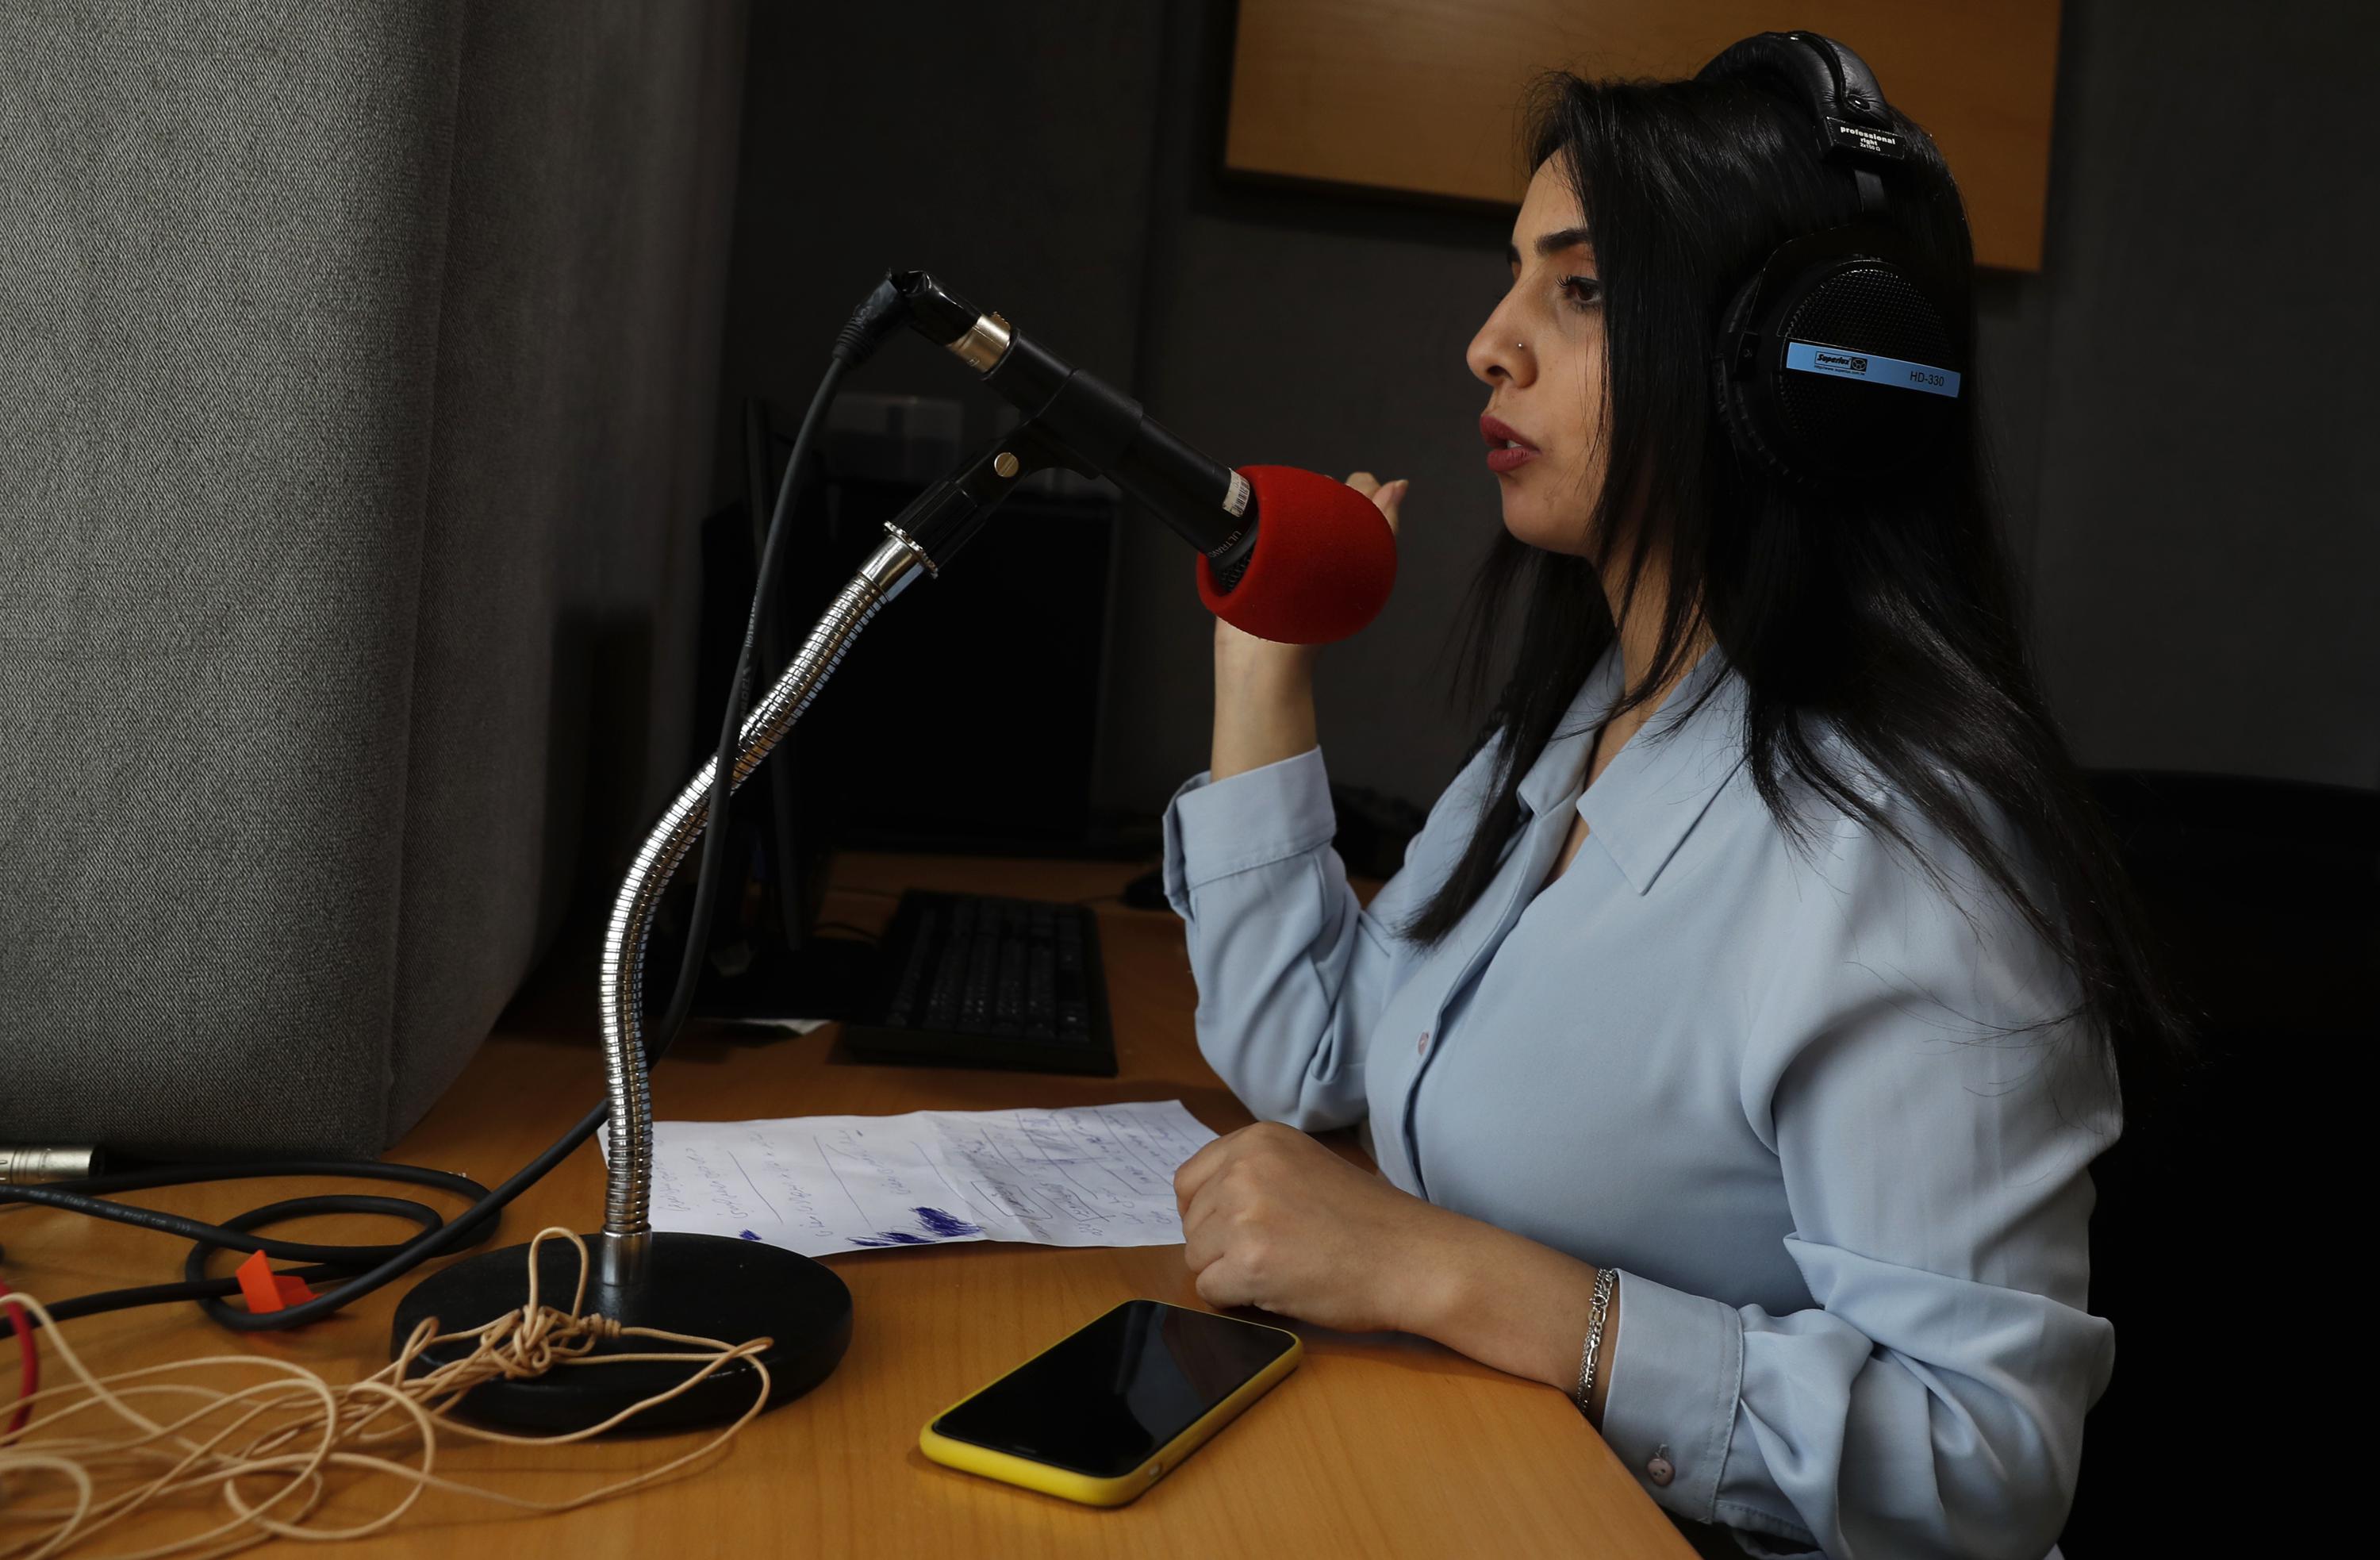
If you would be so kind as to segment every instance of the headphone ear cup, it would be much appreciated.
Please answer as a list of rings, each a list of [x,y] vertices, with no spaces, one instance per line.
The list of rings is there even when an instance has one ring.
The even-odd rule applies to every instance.
[[[1852,226],[1793,240],[1777,250],[1733,298],[1721,322],[1713,385],[1718,412],[1742,458],[1773,475],[1796,482],[1828,483],[1885,476],[1922,457],[1955,420],[1967,355],[1959,319],[1901,258],[1890,235]]]

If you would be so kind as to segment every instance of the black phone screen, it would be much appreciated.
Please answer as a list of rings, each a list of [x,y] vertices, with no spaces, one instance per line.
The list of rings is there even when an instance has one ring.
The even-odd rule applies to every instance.
[[[1271,1328],[1150,1300],[1125,1302],[936,1420],[933,1429],[947,1437],[1098,1478],[1115,1478],[1131,1472],[1295,1344],[1293,1337]]]

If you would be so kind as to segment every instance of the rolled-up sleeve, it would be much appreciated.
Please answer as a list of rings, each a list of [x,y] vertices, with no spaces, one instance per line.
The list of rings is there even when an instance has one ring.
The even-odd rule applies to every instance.
[[[1393,953],[1384,929],[1366,917],[1330,844],[1336,825],[1322,754],[1318,749],[1213,783],[1202,772],[1179,789],[1164,814],[1164,884],[1168,899],[1185,923],[1188,952],[1200,996],[1195,1020],[1200,1050],[1253,1115],[1310,1130],[1350,1125],[1364,1114],[1363,1043],[1386,993]]]
[[[2041,1556],[2051,1549],[2071,1499],[2084,1413],[2106,1385],[2113,1362],[2112,1328],[2085,1309],[2091,1158],[2114,1140],[2119,1121],[2112,1081],[2070,1018],[2072,982],[2016,915],[1965,871],[1938,883],[1848,823],[1825,848],[1756,1009],[1741,1089],[1747,1118],[1778,1157],[1793,1223],[1784,1243],[1815,1305],[1782,1315],[1689,1295],[1633,1273],[1622,1275],[1604,1437],[1639,1476],[1658,1456],[1669,1477],[1647,1491],[1670,1509],[1836,1556]],[[1948,841],[1919,836],[1939,862],[1960,861]]]

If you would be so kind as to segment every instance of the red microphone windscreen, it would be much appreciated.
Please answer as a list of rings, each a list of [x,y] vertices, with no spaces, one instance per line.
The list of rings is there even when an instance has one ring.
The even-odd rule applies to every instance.
[[[1305,469],[1253,465],[1240,469],[1253,491],[1258,518],[1257,542],[1240,579],[1228,593],[1220,590],[1208,559],[1201,555],[1196,564],[1199,598],[1211,612],[1251,635],[1280,642],[1318,644],[1348,638],[1367,625],[1389,598],[1396,572],[1396,542],[1384,516],[1371,500],[1342,483]]]

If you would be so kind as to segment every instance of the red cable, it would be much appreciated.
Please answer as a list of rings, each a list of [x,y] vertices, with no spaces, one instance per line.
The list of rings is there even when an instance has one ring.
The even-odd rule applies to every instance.
[[[6,1433],[12,1436],[22,1430],[30,1420],[32,1411],[30,1400],[39,1388],[39,1354],[30,1323],[30,1317],[20,1306],[0,1305],[0,1313],[5,1313],[18,1341],[21,1364],[19,1406]],[[0,1280],[0,1300],[13,1293],[4,1280]]]

